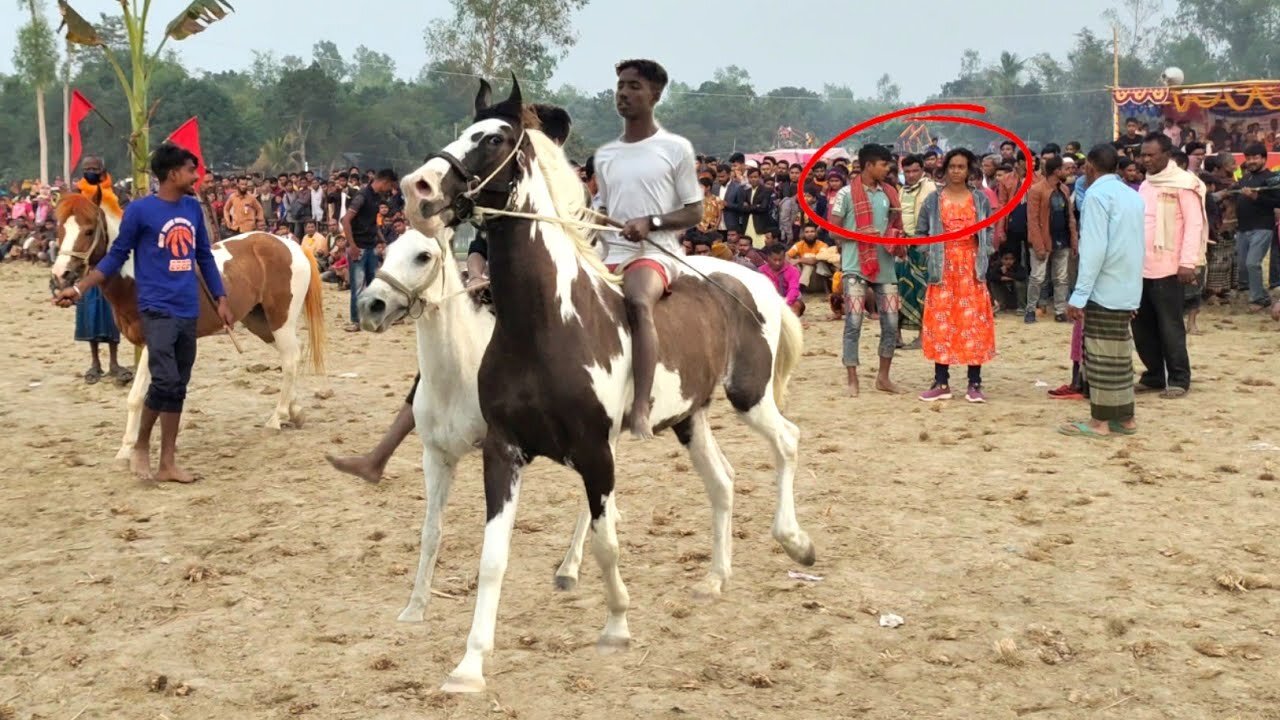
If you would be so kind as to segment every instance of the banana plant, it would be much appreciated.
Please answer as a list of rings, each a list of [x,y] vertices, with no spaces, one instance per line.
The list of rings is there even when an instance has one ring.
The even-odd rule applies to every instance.
[[[115,51],[107,45],[96,28],[64,0],[57,0],[62,20],[59,30],[65,29],[66,41],[80,45],[100,48],[112,68],[128,102],[131,130],[128,142],[132,163],[133,191],[136,197],[148,191],[149,123],[156,107],[149,105],[149,90],[153,69],[169,39],[180,41],[201,32],[233,11],[231,4],[225,0],[194,0],[166,25],[163,37],[153,50],[148,51],[146,45],[147,26],[152,0],[120,0],[128,43],[127,68]]]

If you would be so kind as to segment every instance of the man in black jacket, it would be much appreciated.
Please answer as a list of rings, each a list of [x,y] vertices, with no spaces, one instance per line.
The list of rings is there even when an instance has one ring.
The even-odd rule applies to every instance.
[[[1244,256],[1248,279],[1250,309],[1256,312],[1269,307],[1268,284],[1262,273],[1262,258],[1275,246],[1275,210],[1280,207],[1280,186],[1275,185],[1274,173],[1265,169],[1267,153],[1265,146],[1259,143],[1252,143],[1244,149],[1244,172],[1238,184],[1240,192],[1236,199],[1238,225],[1237,244],[1244,246],[1238,251]],[[1269,273],[1272,287],[1280,282],[1280,260],[1273,250]]]
[[[718,167],[717,181],[712,190],[724,203],[722,218],[723,229],[727,232],[732,230],[740,234],[744,232],[746,223],[746,211],[744,197],[748,187],[735,175],[732,166],[722,164]]]
[[[743,234],[752,238],[754,248],[764,248],[764,232],[775,229],[771,213],[773,206],[773,192],[762,183],[760,170],[754,167],[747,169],[748,187],[742,196],[740,207],[747,217]]]

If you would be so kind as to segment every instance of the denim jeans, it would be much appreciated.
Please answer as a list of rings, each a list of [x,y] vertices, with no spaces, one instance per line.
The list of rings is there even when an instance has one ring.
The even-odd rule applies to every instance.
[[[1027,301],[1026,312],[1033,314],[1039,301],[1049,265],[1052,265],[1053,275],[1052,279],[1055,314],[1066,314],[1069,277],[1070,247],[1053,250],[1042,261],[1033,250],[1029,253],[1031,257],[1031,268],[1027,292]]]
[[[362,249],[359,260],[351,262],[349,266],[350,306],[350,320],[353,324],[358,323],[357,310],[357,300],[359,295],[373,280],[379,266],[378,257],[372,248]]]
[[[843,336],[843,363],[846,368],[859,366],[859,345],[865,311],[865,293],[868,285],[865,281],[849,276],[844,281],[845,303],[845,322]],[[878,351],[879,358],[893,358],[897,341],[899,317],[901,303],[897,282],[885,284],[874,284],[881,329]]]
[[[1250,302],[1259,305],[1268,304],[1268,285],[1264,280],[1262,270],[1262,259],[1272,247],[1274,234],[1271,230],[1262,229],[1238,232],[1236,240],[1238,251],[1247,273]],[[1273,252],[1272,265],[1275,269],[1277,260]]]

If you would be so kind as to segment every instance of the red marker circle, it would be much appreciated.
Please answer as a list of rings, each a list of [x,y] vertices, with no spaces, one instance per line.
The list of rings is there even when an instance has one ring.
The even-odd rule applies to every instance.
[[[912,115],[912,120],[951,123],[974,126],[1002,135],[1014,143],[1028,159],[1032,157],[1031,149],[1017,136],[1009,130],[979,119],[960,116],[916,115],[936,111],[965,111],[985,114],[986,108],[982,105],[939,103],[906,108],[871,118],[844,131],[819,148],[804,166],[799,179],[799,187],[803,188],[812,168],[827,151],[854,134],[896,118]],[[1032,184],[1032,177],[1029,173],[1013,197],[997,212],[983,221],[959,230],[932,236],[890,238],[850,231],[819,217],[807,203],[801,191],[799,195],[799,204],[804,214],[819,226],[838,236],[863,242],[892,245],[909,245],[935,243],[967,237],[998,222],[1010,214],[1026,195]]]

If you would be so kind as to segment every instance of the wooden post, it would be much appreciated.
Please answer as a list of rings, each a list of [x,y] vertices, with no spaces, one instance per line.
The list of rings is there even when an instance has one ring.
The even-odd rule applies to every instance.
[[[1113,88],[1120,88],[1119,71],[1119,50],[1118,27],[1113,24]],[[1115,105],[1114,97],[1110,99],[1113,106],[1112,114],[1113,124],[1113,131],[1112,136],[1118,139],[1120,124],[1120,110],[1118,105]]]

